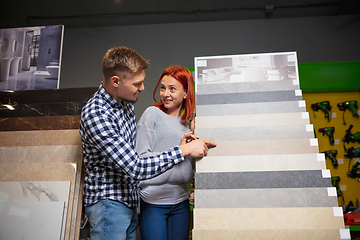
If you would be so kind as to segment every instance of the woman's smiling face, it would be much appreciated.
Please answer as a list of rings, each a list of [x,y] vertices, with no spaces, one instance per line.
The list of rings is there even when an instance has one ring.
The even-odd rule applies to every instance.
[[[181,83],[172,77],[167,75],[162,78],[160,88],[160,96],[161,100],[163,103],[167,113],[170,115],[172,113],[176,115],[176,113],[179,114],[175,117],[179,117],[180,112],[184,99],[186,99],[187,94],[183,87]]]

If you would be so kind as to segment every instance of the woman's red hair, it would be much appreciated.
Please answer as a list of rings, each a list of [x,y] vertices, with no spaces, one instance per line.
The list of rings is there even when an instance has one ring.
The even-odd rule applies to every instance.
[[[153,105],[164,111],[165,109],[163,102],[160,102],[156,100],[155,96],[156,94],[161,81],[164,76],[170,76],[172,77],[181,83],[183,87],[187,94],[187,98],[183,100],[182,109],[185,109],[181,118],[182,122],[186,121],[190,119],[193,113],[195,107],[195,103],[194,82],[193,77],[191,73],[188,69],[181,67],[175,66],[171,66],[166,69],[163,72],[158,81],[153,93],[153,98],[155,102]]]

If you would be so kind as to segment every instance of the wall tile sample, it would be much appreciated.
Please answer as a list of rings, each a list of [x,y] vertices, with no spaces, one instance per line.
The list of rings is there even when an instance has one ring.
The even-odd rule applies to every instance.
[[[2,182],[17,181],[27,182],[42,181],[46,182],[61,181],[70,181],[70,188],[68,204],[68,210],[66,216],[66,225],[63,229],[61,239],[70,240],[79,239],[82,210],[82,203],[84,168],[82,164],[81,141],[79,130],[80,115],[82,107],[98,88],[57,89],[51,90],[37,90],[10,92],[0,92],[0,103],[11,105],[13,110],[1,105],[0,122],[0,178]]]
[[[274,240],[305,240],[315,240],[324,239],[328,240],[351,239],[349,238],[341,238],[343,234],[341,230],[337,229],[275,229],[277,230],[269,229],[243,230],[214,230],[194,229],[192,232],[193,239],[200,240],[236,240],[240,239],[245,240],[259,239]]]
[[[350,239],[349,230],[345,229],[342,208],[338,208],[336,188],[332,187],[330,171],[326,169],[324,153],[319,153],[318,141],[314,136],[314,129],[309,119],[309,114],[306,110],[299,84],[296,59],[296,53],[240,55],[205,57],[195,58],[196,106],[195,134],[202,139],[208,139],[217,143],[217,147],[209,149],[207,156],[200,160],[196,161],[194,222],[193,239],[247,239],[251,240],[266,239]]]
[[[200,160],[196,162],[196,173],[209,172],[233,172],[256,171],[275,171],[298,170],[318,170],[325,169],[326,167],[324,154],[315,154],[292,154],[260,155],[225,156],[212,156],[214,157],[207,156]]]
[[[343,216],[334,216],[334,207],[327,207],[307,208],[303,207],[301,208],[212,208],[194,209],[194,228],[205,229],[285,229],[337,229],[344,228]]]
[[[304,101],[284,101],[282,102],[269,102],[261,103],[257,102],[253,103],[248,103],[226,104],[220,104],[196,105],[196,117],[211,116],[236,115],[260,114],[286,113],[302,112],[306,112],[306,106]]]
[[[248,155],[252,155],[256,154],[260,155],[283,154],[294,154],[315,153],[319,153],[317,145],[312,145],[311,139],[281,139],[277,140],[261,140],[227,141],[220,141],[216,142],[217,146],[209,151],[207,156],[227,156]]]
[[[65,235],[66,223],[68,212],[70,192],[70,181],[39,181],[27,182],[0,182],[0,202],[37,202],[35,201],[44,202],[63,202],[64,204],[63,218],[61,234],[61,239],[64,239]]]
[[[309,139],[314,137],[313,127],[308,131],[305,125],[288,125],[286,126],[262,126],[240,127],[216,128],[200,128],[195,131],[197,135],[204,139],[208,139],[211,137],[213,141],[232,141],[255,140],[261,140],[284,139]]]
[[[224,83],[201,84],[197,85],[197,95],[215,94],[234,93],[256,92],[271,91],[278,91],[295,90],[299,89],[299,85],[294,85],[292,80],[284,80],[282,81],[274,81],[248,82],[228,83],[224,82]]]
[[[36,240],[59,240],[61,236],[61,229],[64,206],[64,202],[0,202],[0,239],[23,240],[21,239]]]
[[[309,118],[309,114],[306,112],[296,112],[292,113],[284,113],[266,114],[262,114],[236,115],[225,115],[219,116],[203,117],[197,116],[196,119],[197,128],[196,131],[199,131],[199,129],[218,128],[238,127],[259,126],[275,126],[302,125],[306,125],[310,124]]]
[[[40,130],[79,129],[80,112],[82,108],[87,101],[98,88],[77,88],[75,89],[60,89],[38,90],[7,92],[0,92],[0,98],[1,104],[9,104],[15,109],[11,110],[1,105],[0,118],[0,131],[17,131]]]
[[[336,207],[337,205],[336,189],[331,189],[323,187],[312,187],[308,188],[276,188],[266,189],[262,188],[252,189],[205,189],[195,190],[196,199],[195,204],[195,209],[206,208],[276,208],[299,207]],[[336,193],[334,194],[329,196],[329,193]]]
[[[304,170],[300,171],[270,171],[248,172],[228,172],[206,173],[195,173],[195,183],[196,189],[234,189],[275,188],[298,188],[321,187],[331,187],[331,178],[324,178],[321,170],[311,170],[307,171]]]
[[[82,154],[80,145],[61,145],[57,146],[51,145],[49,146],[20,146],[4,147],[0,147],[0,163],[36,163],[54,162],[65,163],[82,163]]]
[[[196,99],[197,105],[214,104],[242,103],[268,102],[289,101],[295,101],[302,100],[302,96],[296,96],[295,91],[280,91],[268,92],[264,92],[246,93],[236,93],[218,94],[198,95]]]

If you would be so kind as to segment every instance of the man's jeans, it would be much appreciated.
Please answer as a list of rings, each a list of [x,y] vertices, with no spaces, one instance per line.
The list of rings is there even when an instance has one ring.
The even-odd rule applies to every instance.
[[[90,240],[136,240],[137,215],[136,208],[132,209],[121,203],[116,201],[110,200],[102,200],[92,205],[86,207],[86,214],[88,217],[90,225]]]

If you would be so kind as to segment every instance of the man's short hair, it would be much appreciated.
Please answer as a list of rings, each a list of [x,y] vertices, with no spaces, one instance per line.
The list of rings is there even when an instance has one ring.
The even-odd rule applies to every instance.
[[[132,49],[127,47],[122,46],[120,47],[116,47],[109,49],[103,58],[102,63],[103,75],[105,80],[109,79],[113,76],[119,76],[122,81],[126,81],[129,77],[137,73],[142,70],[146,70],[149,69],[149,64],[148,60],[144,59],[142,56]]]

